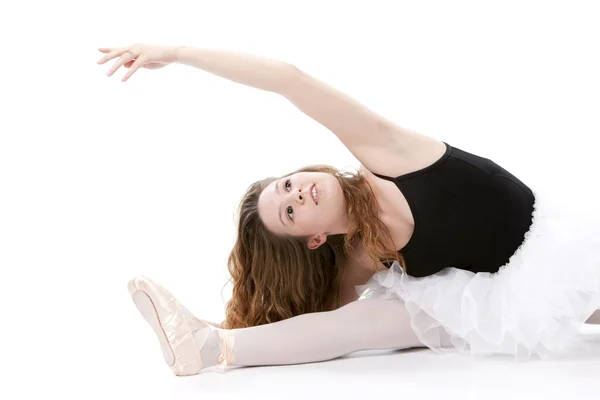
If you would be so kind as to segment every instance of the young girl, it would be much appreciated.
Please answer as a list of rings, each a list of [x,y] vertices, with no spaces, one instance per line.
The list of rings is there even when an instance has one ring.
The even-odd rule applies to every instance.
[[[176,61],[246,85],[280,94],[297,108],[333,132],[362,164],[357,174],[345,173],[327,165],[307,166],[282,177],[265,179],[252,184],[240,202],[237,240],[227,262],[234,286],[232,299],[228,302],[226,319],[220,326],[194,317],[163,287],[141,275],[128,284],[133,300],[160,340],[165,361],[176,375],[192,375],[207,367],[295,364],[327,360],[360,350],[395,349],[426,346],[436,351],[457,351],[471,355],[508,354],[520,360],[564,354],[580,343],[579,329],[583,323],[600,320],[595,310],[600,304],[600,230],[595,221],[585,220],[554,203],[553,198],[533,189],[496,163],[395,124],[288,63],[239,53],[195,48],[137,44],[132,46],[98,49],[106,54],[98,63],[116,59],[108,77],[122,66],[129,68],[122,81],[129,79],[139,68],[158,69]]]

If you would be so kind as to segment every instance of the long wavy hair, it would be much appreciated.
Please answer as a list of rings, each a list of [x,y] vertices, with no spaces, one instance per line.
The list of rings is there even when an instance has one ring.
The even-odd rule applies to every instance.
[[[404,269],[404,261],[401,255],[382,240],[381,232],[388,238],[387,243],[392,243],[389,232],[378,216],[378,207],[371,186],[363,176],[357,173],[343,172],[328,165],[314,165],[304,167],[283,176],[284,177],[300,172],[323,172],[331,174],[340,183],[345,200],[348,219],[348,230],[346,234],[329,235],[324,243],[314,250],[308,248],[308,237],[277,235],[268,230],[259,216],[258,209],[258,199],[265,187],[278,178],[272,177],[258,181],[249,186],[238,207],[239,216],[236,242],[228,257],[228,269],[233,285],[232,297],[226,305],[226,319],[221,326],[227,329],[242,328],[275,322],[306,313],[334,310],[340,306],[340,287],[341,275],[352,253],[355,240],[362,240],[365,249],[373,261],[374,272],[377,261],[398,261]]]

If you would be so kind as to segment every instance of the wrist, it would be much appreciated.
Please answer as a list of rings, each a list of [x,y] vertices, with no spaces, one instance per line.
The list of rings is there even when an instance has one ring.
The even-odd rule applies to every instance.
[[[184,55],[185,51],[189,48],[186,46],[174,46],[172,49],[172,57],[173,63],[183,63]]]

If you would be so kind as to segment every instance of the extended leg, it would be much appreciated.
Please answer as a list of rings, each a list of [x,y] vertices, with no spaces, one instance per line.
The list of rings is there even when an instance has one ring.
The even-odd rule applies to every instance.
[[[306,314],[274,323],[242,329],[225,330],[203,322],[194,316],[163,287],[143,276],[139,276],[128,282],[128,288],[136,306],[153,329],[160,343],[165,361],[176,375],[196,375],[201,369],[219,364],[242,366],[277,365],[324,361],[362,350],[401,349],[415,347],[423,347],[411,327],[409,315],[402,300],[368,299],[359,300],[333,311]],[[449,336],[444,332],[440,332],[439,347],[450,346]]]
[[[248,328],[229,330],[219,330],[221,338],[225,341],[221,346],[228,346],[225,352],[227,365],[246,366],[293,364],[328,360],[361,350],[398,349],[424,346],[417,338],[410,325],[410,318],[402,300],[366,299],[353,302],[334,311],[305,314],[279,322]],[[449,339],[445,337],[441,339],[444,346],[449,346]]]

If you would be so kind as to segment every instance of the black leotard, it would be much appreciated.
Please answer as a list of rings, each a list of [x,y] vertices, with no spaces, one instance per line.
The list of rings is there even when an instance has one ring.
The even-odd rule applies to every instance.
[[[420,170],[394,178],[376,174],[380,178],[394,182],[406,198],[414,218],[414,231],[407,245],[398,251],[404,255],[408,275],[420,277],[436,273],[447,267],[452,267],[477,272],[496,272],[503,266],[522,243],[532,221],[534,194],[527,186],[513,175],[492,161],[463,151],[444,142],[446,146],[446,153],[433,164]]]

